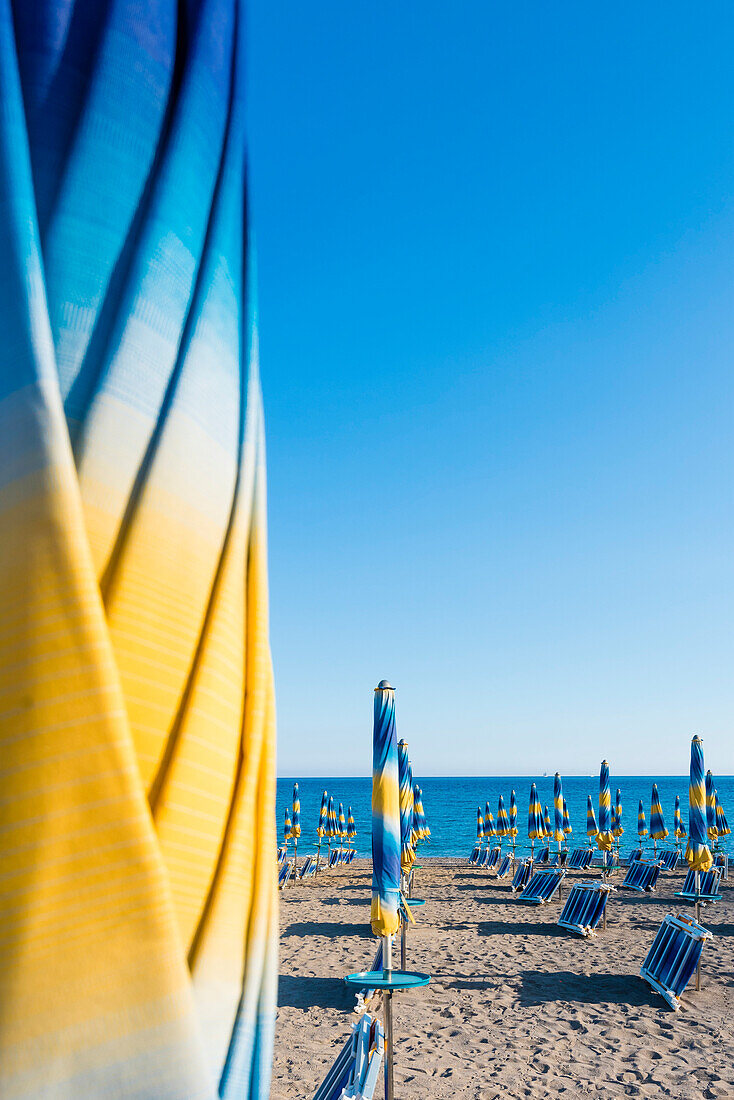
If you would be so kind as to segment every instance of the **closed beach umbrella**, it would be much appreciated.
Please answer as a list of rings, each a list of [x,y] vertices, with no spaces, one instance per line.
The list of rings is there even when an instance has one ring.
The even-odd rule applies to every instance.
[[[346,820],[342,802],[340,801],[338,811],[338,832],[341,849],[343,845],[343,842],[346,838],[347,833],[346,826]]]
[[[663,814],[658,792],[657,784],[653,784],[651,802],[650,825],[650,835],[653,839],[654,843],[654,852],[656,852],[657,841],[665,839],[669,834],[664,822]]]
[[[530,791],[528,819],[528,836],[531,841],[531,861],[533,856],[534,843],[535,839],[543,839],[545,834],[542,816],[542,812],[537,792],[536,784],[532,782]]]
[[[413,846],[413,839],[414,795],[411,783],[410,766],[408,754],[408,743],[401,739],[398,743],[398,758],[401,844],[401,869],[404,875],[408,875],[415,858],[415,852]]]
[[[543,821],[544,835],[544,839],[549,840],[553,835],[553,829],[548,805],[546,804],[544,808]]]
[[[564,838],[563,825],[563,813],[564,805],[561,776],[557,771],[554,778],[554,824],[553,839],[559,844],[559,851]]]
[[[566,837],[572,834],[572,828],[567,803],[564,797],[563,802],[563,832]]]
[[[293,811],[291,833],[294,840],[294,869],[297,873],[297,849],[298,839],[301,835],[300,816],[300,807],[299,786],[296,781],[293,788]]]
[[[347,813],[347,837],[350,842],[355,840],[357,833],[351,805],[350,807],[349,805]]]
[[[648,831],[646,825],[646,821],[643,802],[640,798],[638,809],[638,827],[637,825],[638,837],[642,843],[644,837],[648,836]]]
[[[709,870],[713,864],[713,858],[707,843],[706,808],[703,744],[698,736],[693,736],[691,748],[689,791],[689,838],[685,854],[687,862],[695,870],[696,916],[698,922],[700,914],[700,905],[698,898],[700,883],[700,872]]]
[[[623,811],[621,795],[621,790],[617,788],[615,800],[614,817],[613,834],[617,839],[624,833],[624,829],[622,825],[622,813]]]
[[[372,824],[372,855],[373,865],[372,882],[371,925],[374,936],[391,937],[399,927],[398,913],[400,890],[400,853],[401,847],[399,781],[394,689],[383,679],[374,691],[373,745]],[[391,938],[383,945],[383,966],[391,970]]]
[[[284,821],[284,838],[287,848],[287,842],[292,836],[292,824],[289,810],[286,806]]]
[[[509,834],[513,839],[518,835],[517,822],[517,808],[516,793],[514,789],[512,789],[510,797],[509,822]]]
[[[675,799],[674,820],[674,835],[677,841],[687,837],[687,832],[684,824],[682,818],[680,806],[680,796],[676,795]]]
[[[509,835],[509,819],[504,804],[503,796],[500,794],[498,802],[498,807],[497,824],[496,829],[498,837],[502,838]]]
[[[710,769],[706,773],[705,785],[707,832],[710,840],[715,842],[717,838],[714,778]]]
[[[487,804],[487,808],[485,812],[485,836],[489,838],[495,838],[497,834],[494,822],[493,816]]]
[[[423,803],[422,787],[418,786],[417,788],[418,796],[419,815],[421,826],[421,839],[426,839],[430,838],[431,832],[428,825]]]
[[[420,814],[419,788],[417,784],[414,784],[414,801],[413,826],[416,844],[423,836],[423,832]]]
[[[598,836],[598,829],[595,817],[592,799],[591,795],[587,795],[587,835],[590,841]]]
[[[480,848],[481,846],[481,842],[484,837],[484,821],[481,807],[477,806],[477,843]]]
[[[609,780],[609,768],[608,761],[603,760],[600,769],[599,798],[599,829],[596,839],[598,848],[602,851],[611,851],[614,836],[611,831],[611,794]]]
[[[724,811],[718,797],[718,794],[715,790],[716,824],[717,822],[717,837],[722,837],[731,834],[731,830],[728,825]]]
[[[327,836],[328,826],[328,793],[324,789],[322,796],[318,822],[317,829],[318,844],[317,851],[317,864],[316,869],[318,873],[320,865],[320,850],[322,839]]]

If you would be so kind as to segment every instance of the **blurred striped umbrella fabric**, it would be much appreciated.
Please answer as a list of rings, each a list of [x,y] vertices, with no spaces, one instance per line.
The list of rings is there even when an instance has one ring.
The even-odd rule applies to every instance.
[[[395,716],[395,691],[384,679],[374,691],[372,814],[372,882],[371,927],[375,936],[384,937],[396,933],[399,924],[400,866],[401,843],[398,757]]]

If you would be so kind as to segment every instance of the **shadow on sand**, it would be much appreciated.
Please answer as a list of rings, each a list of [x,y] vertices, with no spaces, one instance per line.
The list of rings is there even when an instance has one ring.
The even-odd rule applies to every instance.
[[[477,933],[484,936],[503,935],[541,935],[553,938],[568,938],[568,933],[559,927],[553,922],[516,922],[496,920],[479,921],[477,928]],[[560,915],[560,907],[557,914]]]
[[[314,1007],[331,1008],[348,1011],[353,1008],[354,996],[342,980],[335,978],[325,978],[285,975],[280,974],[279,978],[278,991],[278,1006],[305,1009]]]
[[[337,939],[344,936],[357,936],[361,938],[372,938],[372,932],[369,924],[363,922],[355,923],[313,921],[303,921],[290,924],[285,931],[287,935],[306,937],[316,935],[324,936],[331,939]]]
[[[524,1006],[537,1006],[555,1001],[562,1001],[584,1004],[600,1004],[610,1003],[624,1005],[660,1007],[660,999],[642,979],[633,974],[595,974],[587,976],[569,971],[546,972],[542,971],[521,971],[520,1003]]]

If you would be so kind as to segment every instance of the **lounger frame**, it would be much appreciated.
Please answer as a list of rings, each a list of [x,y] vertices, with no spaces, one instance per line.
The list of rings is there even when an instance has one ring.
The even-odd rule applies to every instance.
[[[596,935],[596,928],[605,915],[608,895],[615,888],[606,883],[592,882],[573,883],[570,893],[557,923],[567,930],[585,937],[592,937]]]
[[[681,1008],[681,996],[696,969],[706,940],[714,938],[712,933],[689,918],[668,915],[664,919],[640,971],[641,977],[660,993],[674,1012]]]

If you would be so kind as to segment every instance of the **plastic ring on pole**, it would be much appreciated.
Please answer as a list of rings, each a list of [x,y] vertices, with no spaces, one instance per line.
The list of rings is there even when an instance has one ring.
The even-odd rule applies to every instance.
[[[344,980],[347,985],[362,988],[387,990],[393,992],[403,991],[425,986],[430,982],[430,975],[417,972],[409,972],[398,970],[386,971],[359,972],[347,975]]]

